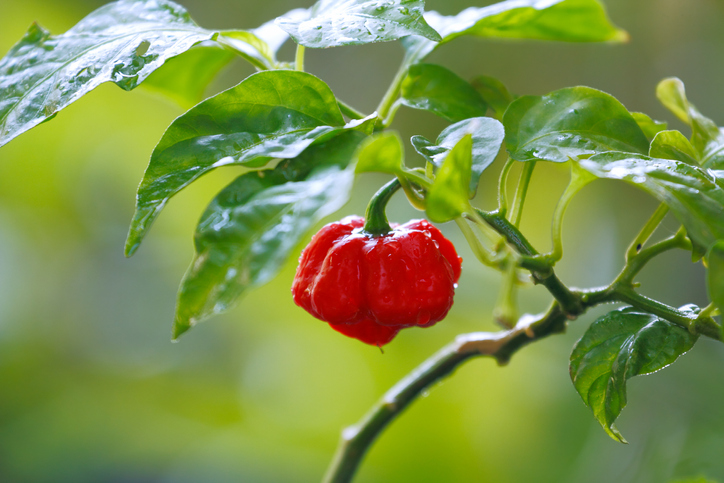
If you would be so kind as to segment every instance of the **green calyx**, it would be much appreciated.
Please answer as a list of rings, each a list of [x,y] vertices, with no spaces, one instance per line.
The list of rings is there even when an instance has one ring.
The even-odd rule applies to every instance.
[[[388,202],[395,192],[399,190],[402,186],[398,179],[396,178],[386,184],[374,194],[369,203],[366,210],[365,219],[364,232],[373,237],[382,236],[387,234],[392,231],[385,213],[385,209]]]

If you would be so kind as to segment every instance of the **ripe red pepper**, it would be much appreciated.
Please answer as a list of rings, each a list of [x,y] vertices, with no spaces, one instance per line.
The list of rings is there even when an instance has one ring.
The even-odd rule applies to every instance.
[[[455,287],[460,275],[462,259],[458,256],[452,243],[435,227],[425,220],[413,220],[401,226],[393,225],[388,233],[373,236],[364,231],[365,219],[355,216],[326,225],[312,239],[302,253],[292,288],[295,303],[317,318],[329,323],[334,330],[372,345],[381,346],[390,342],[402,328],[415,326],[428,327],[443,319],[452,305]]]

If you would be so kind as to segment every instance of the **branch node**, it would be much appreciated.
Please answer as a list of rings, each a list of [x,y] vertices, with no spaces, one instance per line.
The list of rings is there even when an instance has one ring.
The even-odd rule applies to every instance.
[[[341,435],[342,440],[346,443],[350,443],[352,441],[358,436],[359,432],[359,428],[357,425],[353,425],[347,427],[342,430]]]
[[[391,413],[393,413],[398,410],[398,405],[396,401],[395,400],[385,399],[382,404],[384,409]]]

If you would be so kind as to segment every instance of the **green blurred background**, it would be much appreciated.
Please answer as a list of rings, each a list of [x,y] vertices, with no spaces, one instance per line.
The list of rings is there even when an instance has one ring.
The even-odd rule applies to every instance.
[[[140,89],[129,94],[108,83],[0,151],[0,482],[318,482],[335,448],[340,428],[356,421],[385,390],[459,332],[495,329],[490,317],[500,277],[477,264],[453,224],[441,227],[457,244],[466,261],[455,304],[447,320],[430,329],[404,331],[383,352],[336,333],[293,305],[289,290],[295,267],[292,260],[272,283],[247,295],[234,310],[194,329],[177,344],[169,343],[175,291],[192,254],[192,235],[196,220],[215,193],[241,171],[231,168],[213,172],[174,198],[135,257],[125,260],[122,251],[137,186],[156,140],[182,109]],[[617,425],[632,444],[620,446],[605,435],[568,381],[567,360],[571,347],[600,309],[572,324],[569,332],[528,347],[502,369],[489,360],[473,360],[415,404],[383,434],[363,464],[358,482],[661,482],[697,476],[724,481],[724,347],[707,339],[662,374],[634,379],[629,386],[629,405]],[[608,0],[612,20],[633,37],[627,45],[579,45],[458,39],[430,57],[468,78],[481,74],[497,76],[517,94],[540,94],[579,83],[611,92],[630,109],[673,121],[655,100],[654,87],[662,77],[676,75],[686,82],[690,99],[719,124],[724,124],[724,3],[718,0]],[[657,205],[643,194],[617,182],[597,181],[576,198],[564,225],[565,256],[559,274],[573,286],[606,284],[622,264],[622,251]],[[307,52],[307,69],[327,81],[341,98],[367,112],[374,109],[403,54],[399,45],[393,43]],[[34,20],[59,34],[105,2],[98,0],[0,0],[0,52],[3,56]],[[640,278],[643,292],[675,304],[707,304],[702,268],[682,252],[661,257]],[[206,28],[252,28],[299,5],[291,0],[185,0],[194,19]],[[547,249],[550,214],[568,176],[565,167],[546,165],[536,171],[523,224],[538,248]],[[407,137],[419,133],[433,139],[446,124],[428,114],[401,109],[395,126]],[[338,214],[360,213],[384,177],[365,174],[356,184],[353,200]],[[544,309],[549,298],[541,288],[522,290],[521,309],[534,312]],[[253,71],[240,62],[228,68],[209,93],[231,86]],[[428,0],[427,7],[450,15],[469,5],[462,0]],[[419,215],[398,196],[388,212],[398,222]],[[491,207],[495,168],[481,186],[480,206]],[[669,218],[658,234],[673,232],[678,225]],[[293,46],[286,45],[281,57],[292,58]]]

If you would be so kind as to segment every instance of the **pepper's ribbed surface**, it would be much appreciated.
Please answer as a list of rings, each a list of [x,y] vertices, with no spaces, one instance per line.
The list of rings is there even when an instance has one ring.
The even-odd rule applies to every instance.
[[[452,305],[455,285],[460,276],[461,262],[451,242],[435,227],[425,220],[414,220],[400,226],[392,225],[392,231],[384,236],[372,237],[363,232],[364,218],[353,216],[325,226],[312,239],[302,253],[292,288],[295,302],[315,317],[329,323],[336,331],[369,344],[380,346],[389,343],[402,328],[415,326],[428,327],[443,319]]]

